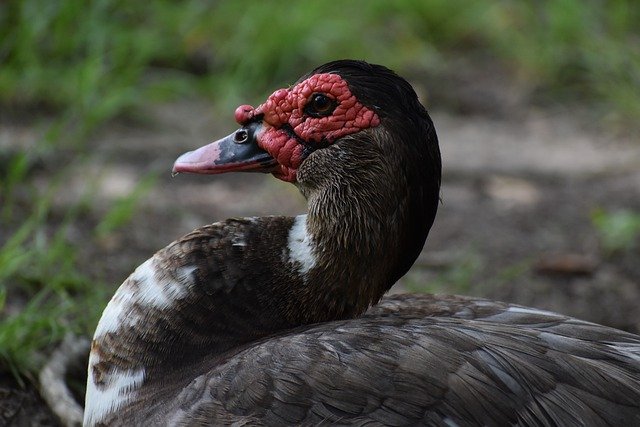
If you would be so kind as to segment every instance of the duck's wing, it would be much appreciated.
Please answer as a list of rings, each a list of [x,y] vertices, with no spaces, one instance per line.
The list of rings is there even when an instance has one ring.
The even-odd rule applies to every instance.
[[[613,329],[549,313],[528,309],[504,310],[484,319],[438,318],[400,314],[384,303],[378,316],[324,324],[269,339],[244,350],[190,384],[167,409],[169,423],[213,424],[226,423],[280,425],[321,424],[414,425],[640,425],[640,337]],[[513,324],[500,324],[495,316],[512,317]]]

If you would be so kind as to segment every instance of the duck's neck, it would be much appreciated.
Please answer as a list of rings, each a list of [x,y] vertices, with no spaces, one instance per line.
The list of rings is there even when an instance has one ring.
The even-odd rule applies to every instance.
[[[308,199],[307,230],[314,240],[315,268],[308,270],[307,281],[315,288],[307,302],[311,305],[321,296],[329,298],[337,305],[334,316],[345,317],[360,314],[377,301],[411,266],[420,252],[432,223],[438,198],[438,190],[429,194],[420,181],[410,176],[413,167],[375,141],[362,140],[362,134],[358,140],[348,139],[315,153],[301,167],[298,186]],[[343,162],[336,168],[338,159]]]
[[[412,186],[400,159],[390,158],[379,146],[344,142],[312,154],[299,172],[299,185],[309,202],[309,214],[295,218],[273,217],[228,221],[201,228],[168,246],[138,268],[118,290],[105,310],[95,334],[90,360],[87,405],[89,420],[100,420],[105,413],[127,405],[127,393],[141,388],[143,384],[156,381],[166,384],[166,373],[181,368],[181,381],[189,381],[197,372],[182,372],[185,365],[207,370],[225,358],[225,353],[262,337],[297,326],[358,315],[378,300],[409,267],[418,255],[433,219],[438,190],[425,190],[422,185]],[[353,166],[321,165],[342,158],[347,162],[357,159]],[[321,176],[313,174],[314,169],[329,171]],[[108,398],[109,403],[102,407],[99,402]],[[396,179],[388,178],[401,169]]]

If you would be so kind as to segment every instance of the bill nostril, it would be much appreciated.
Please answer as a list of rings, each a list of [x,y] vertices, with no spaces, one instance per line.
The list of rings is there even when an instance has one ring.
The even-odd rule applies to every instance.
[[[234,135],[234,143],[239,144],[243,144],[247,142],[249,137],[248,132],[244,129],[239,129]]]

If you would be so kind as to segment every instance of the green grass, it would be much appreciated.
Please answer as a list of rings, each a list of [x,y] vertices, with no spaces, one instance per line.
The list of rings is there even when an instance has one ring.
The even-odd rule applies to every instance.
[[[420,268],[411,271],[401,280],[408,292],[429,293],[450,293],[464,295],[478,295],[478,282],[477,277],[484,267],[484,263],[482,258],[476,248],[470,248],[457,255],[444,265],[432,268],[438,272],[426,280]]]
[[[8,236],[0,248],[0,313],[3,313],[0,329],[0,363],[19,377],[18,373],[27,374],[35,370],[40,364],[39,351],[60,339],[69,325],[65,318],[70,309],[79,305],[73,303],[71,293],[79,288],[83,280],[76,272],[73,265],[75,248],[65,243],[63,226],[49,236],[46,228],[47,215],[50,211],[52,192],[35,196],[36,188],[27,189],[20,183],[28,177],[27,155],[21,154],[12,159],[7,159],[8,166],[2,177],[3,196],[2,223],[16,227],[15,231]],[[21,205],[25,202],[22,196],[26,189],[34,195],[28,202],[31,212],[21,223],[16,218],[23,214]],[[51,189],[58,188],[53,183]]]
[[[0,103],[7,105],[38,105],[66,111],[70,121],[84,132],[105,121],[154,100],[196,95],[230,103],[266,92],[276,84],[288,83],[301,72],[332,58],[351,57],[370,59],[400,69],[446,70],[451,58],[464,55],[492,57],[510,67],[550,96],[590,102],[608,112],[609,118],[632,119],[640,118],[640,25],[640,3],[633,0],[570,0],[524,1],[401,0],[393,3],[382,0],[285,2],[222,1],[218,2],[153,0],[148,2],[129,2],[120,0],[45,2],[37,0],[13,0],[0,7],[0,63]]]
[[[41,363],[40,355],[70,330],[86,333],[91,331],[108,296],[100,279],[80,272],[77,256],[84,248],[66,236],[71,223],[85,216],[86,203],[92,194],[89,182],[85,198],[58,219],[51,203],[56,192],[64,190],[64,168],[44,186],[37,186],[33,161],[65,151],[64,164],[76,161],[85,153],[89,134],[117,116],[136,117],[151,103],[187,97],[205,97],[225,108],[247,100],[258,100],[276,85],[289,84],[298,74],[328,60],[347,57],[361,58],[387,65],[401,72],[409,70],[446,75],[457,63],[457,57],[492,58],[538,89],[543,98],[585,104],[603,113],[610,122],[635,125],[640,117],[640,2],[633,0],[554,0],[542,1],[382,0],[293,2],[281,0],[262,2],[243,0],[209,2],[202,0],[171,1],[79,0],[51,1],[35,0],[10,0],[0,3],[0,112],[47,129],[33,153],[15,153],[0,147],[0,364],[22,375],[30,375]],[[151,177],[95,222],[93,232],[82,245],[88,245],[127,223],[142,195],[154,184]],[[466,286],[479,265],[474,258],[443,274],[438,283]],[[605,221],[599,226],[607,233],[617,227]]]
[[[38,189],[31,181],[32,171],[26,154],[20,153],[5,160],[6,166],[0,169],[0,193],[2,197],[2,241],[0,248],[0,369],[10,370],[20,381],[21,376],[32,378],[45,359],[45,354],[69,332],[90,335],[113,288],[112,284],[106,284],[97,277],[82,272],[78,265],[80,252],[87,249],[68,237],[70,228],[86,213],[86,207],[95,191],[93,182],[88,182],[81,200],[62,211],[52,203],[57,194],[64,190],[68,177],[67,168],[52,176],[44,190]],[[155,178],[150,174],[129,194],[113,202],[111,207],[88,235],[82,236],[83,244],[89,246],[126,224],[132,216],[141,197],[153,184]]]
[[[602,248],[605,254],[611,256],[639,247],[640,243],[640,213],[627,210],[613,211],[607,211],[599,209],[592,212],[591,219],[594,226],[598,232]]]

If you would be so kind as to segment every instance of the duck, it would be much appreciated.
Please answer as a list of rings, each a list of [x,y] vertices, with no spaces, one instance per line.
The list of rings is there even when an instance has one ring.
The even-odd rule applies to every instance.
[[[422,250],[440,202],[441,158],[435,126],[410,83],[388,68],[358,60],[336,60],[317,67],[289,87],[275,91],[258,108],[243,104],[234,111],[239,130],[176,159],[172,173],[216,174],[241,171],[268,173],[297,187],[309,203],[306,215],[233,218],[200,227],[165,247],[141,265],[121,284],[104,310],[91,344],[83,425],[423,425],[446,426],[499,425],[640,425],[640,336],[544,310],[468,296],[416,294],[382,296],[408,271]]]

